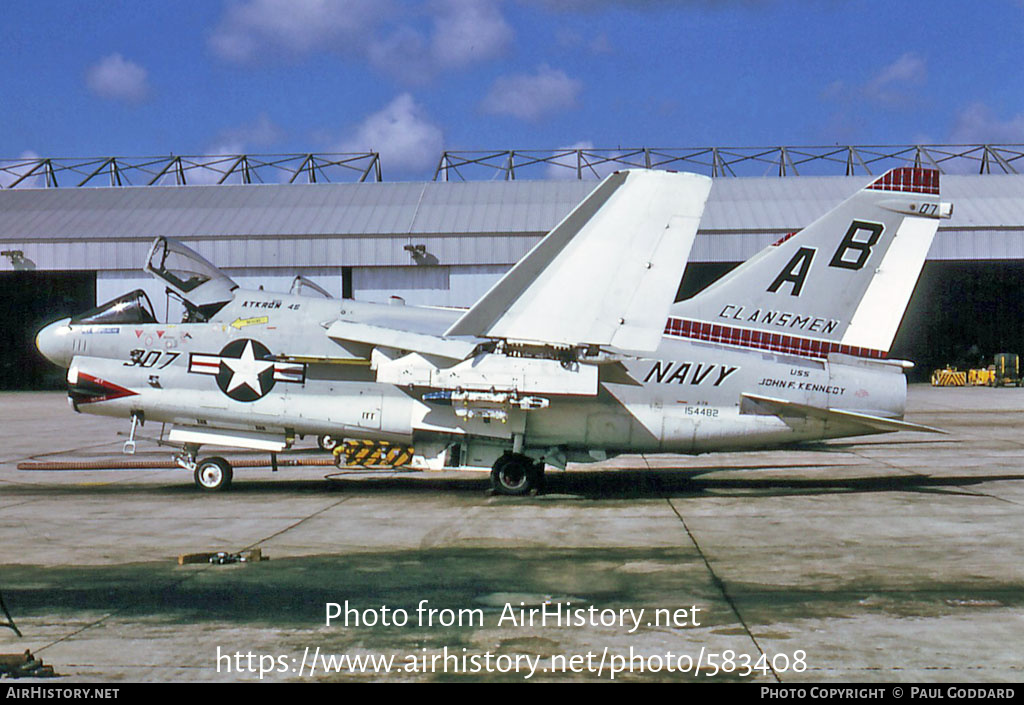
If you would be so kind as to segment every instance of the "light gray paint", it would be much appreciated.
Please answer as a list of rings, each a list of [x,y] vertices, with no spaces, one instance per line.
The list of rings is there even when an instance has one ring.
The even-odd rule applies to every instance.
[[[597,185],[593,182],[552,180],[540,181],[260,185],[0,190],[0,247],[22,250],[38,270],[102,270],[139,268],[151,240],[158,234],[181,238],[214,263],[227,268],[406,267],[414,264],[405,245],[422,243],[439,264],[452,267],[511,266]],[[870,177],[722,178],[715,180],[691,259],[697,262],[744,260],[783,234],[805,226],[871,179]],[[953,219],[942,222],[929,259],[991,259],[1024,257],[1024,175],[944,175],[943,198],[955,203]],[[0,269],[11,269],[9,260],[1,258]]]

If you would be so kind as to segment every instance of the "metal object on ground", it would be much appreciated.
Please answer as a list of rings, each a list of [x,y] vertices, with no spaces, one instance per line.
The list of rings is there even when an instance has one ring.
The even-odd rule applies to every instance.
[[[235,553],[223,552],[208,552],[178,555],[178,565],[199,564],[208,564],[223,565],[237,563],[259,562],[270,559],[263,556],[261,547]]]
[[[32,655],[27,649],[23,654],[0,654],[0,678],[17,678],[24,677],[43,678],[56,677],[53,667],[45,664],[42,660]]]
[[[356,440],[346,440],[333,451],[337,465],[375,467],[400,467],[408,464],[413,459],[414,447],[394,444],[384,441]]]

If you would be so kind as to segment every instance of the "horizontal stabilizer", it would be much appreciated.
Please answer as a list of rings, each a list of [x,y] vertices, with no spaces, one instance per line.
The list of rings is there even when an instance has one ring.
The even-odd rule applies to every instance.
[[[667,315],[682,276],[712,182],[701,175],[644,170],[615,172],[606,179],[445,333],[559,345],[608,345],[631,351],[654,351],[660,343]]]
[[[333,339],[390,348],[456,360],[462,360],[470,356],[476,346],[476,342],[470,341],[444,338],[432,335],[347,321],[335,321],[327,330],[327,335]]]
[[[862,426],[869,432],[881,432],[912,431],[947,434],[944,430],[919,424],[857,412],[821,408],[786,400],[744,393],[742,394],[741,413],[752,414],[768,414],[780,416],[813,418],[840,423],[846,425]]]

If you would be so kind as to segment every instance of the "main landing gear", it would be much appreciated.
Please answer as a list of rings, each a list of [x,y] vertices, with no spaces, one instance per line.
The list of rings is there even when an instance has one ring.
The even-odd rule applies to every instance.
[[[533,490],[542,491],[544,482],[544,464],[521,454],[505,453],[494,464],[490,475],[492,488],[495,494],[511,496],[525,496]]]

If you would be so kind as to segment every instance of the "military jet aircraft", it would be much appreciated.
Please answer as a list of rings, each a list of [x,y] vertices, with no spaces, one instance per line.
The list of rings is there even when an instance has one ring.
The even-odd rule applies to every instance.
[[[612,173],[468,311],[333,299],[298,283],[290,295],[243,289],[204,258],[173,238],[156,238],[144,266],[185,306],[182,322],[160,323],[141,289],[39,331],[36,345],[47,358],[68,368],[69,401],[76,411],[131,419],[130,451],[139,422],[165,423],[166,441],[181,448],[176,460],[204,491],[224,490],[231,484],[232,467],[222,456],[198,457],[201,446],[240,447],[278,453],[306,434],[351,439],[403,463],[411,452],[436,465],[490,467],[494,492],[518,496],[542,487],[545,467],[600,460],[624,453],[696,453],[771,448],[806,441],[905,430],[936,430],[903,421],[908,363],[886,358],[941,217],[948,217],[952,207],[939,200],[939,173],[923,168],[897,168],[878,178],[799,232],[784,237],[692,298],[673,304],[712,182],[696,174],[635,170]]]

